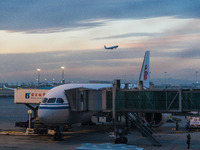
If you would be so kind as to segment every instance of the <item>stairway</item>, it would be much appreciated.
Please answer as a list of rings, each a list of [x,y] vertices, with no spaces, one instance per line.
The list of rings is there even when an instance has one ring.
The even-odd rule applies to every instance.
[[[122,116],[134,125],[135,125],[141,134],[147,138],[147,140],[148,140],[155,146],[161,146],[161,145],[157,137],[155,136],[157,135],[152,135],[156,133],[156,130],[151,127],[148,123],[141,118],[135,113],[122,113]]]

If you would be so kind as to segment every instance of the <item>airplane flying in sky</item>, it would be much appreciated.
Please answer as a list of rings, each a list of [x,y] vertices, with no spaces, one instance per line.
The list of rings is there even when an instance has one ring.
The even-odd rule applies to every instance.
[[[62,131],[64,125],[78,123],[83,122],[81,121],[91,120],[92,115],[98,112],[93,112],[91,115],[91,112],[86,112],[72,111],[71,108],[70,103],[67,97],[65,92],[72,89],[79,88],[98,89],[112,87],[112,84],[64,84],[53,88],[46,93],[43,100],[39,106],[38,113],[39,121],[48,126],[54,127],[56,128],[56,132],[60,133],[60,129]],[[149,78],[149,52],[148,50],[145,54],[139,80],[144,83],[144,88],[146,89],[150,87]],[[148,122],[154,122],[155,126],[159,126],[163,124],[166,120],[167,117],[161,113],[147,113],[143,115],[147,118],[145,120]]]
[[[104,44],[104,48],[108,50],[111,50],[119,48],[118,47],[118,45],[113,46],[109,47],[106,47]]]

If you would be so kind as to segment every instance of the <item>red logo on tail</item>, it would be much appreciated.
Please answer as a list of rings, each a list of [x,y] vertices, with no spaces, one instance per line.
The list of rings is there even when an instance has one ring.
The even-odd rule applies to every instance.
[[[146,71],[147,69],[147,65],[145,65],[144,74],[144,80],[147,80],[148,71]]]

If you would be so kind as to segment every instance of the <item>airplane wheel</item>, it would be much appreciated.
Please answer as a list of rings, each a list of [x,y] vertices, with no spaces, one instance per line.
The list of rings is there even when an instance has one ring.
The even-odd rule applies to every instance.
[[[126,137],[122,137],[121,139],[121,143],[126,144],[128,143],[128,139]]]
[[[62,133],[55,133],[54,136],[54,140],[59,141],[63,140],[63,136]]]
[[[127,144],[128,143],[128,139],[125,137],[121,137],[123,138],[118,138],[115,140],[115,144]]]
[[[116,138],[118,139],[115,139],[115,144],[120,144],[121,143],[121,139],[120,138]]]
[[[57,141],[58,139],[57,133],[55,133],[54,136],[54,140]]]

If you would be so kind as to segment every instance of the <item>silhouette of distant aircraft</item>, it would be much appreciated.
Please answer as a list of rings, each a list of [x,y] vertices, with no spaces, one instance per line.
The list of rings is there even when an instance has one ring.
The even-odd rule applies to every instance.
[[[109,47],[106,47],[104,44],[104,48],[108,50],[111,50],[119,48],[118,47],[118,45],[113,46]]]

